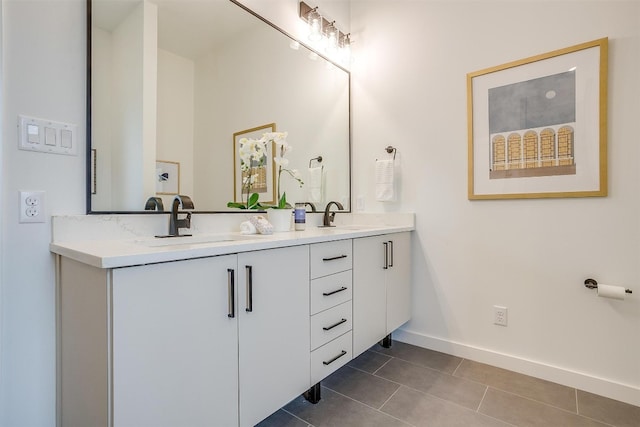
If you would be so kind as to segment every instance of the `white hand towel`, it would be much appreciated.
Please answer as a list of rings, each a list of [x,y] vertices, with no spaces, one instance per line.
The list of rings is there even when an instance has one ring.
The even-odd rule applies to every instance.
[[[375,175],[375,193],[377,201],[393,201],[395,196],[394,191],[394,159],[386,159],[384,160],[376,160]]]
[[[255,226],[249,221],[245,221],[240,224],[240,233],[243,234],[256,234],[257,230]]]
[[[309,168],[309,179],[307,184],[308,194],[308,201],[315,203],[321,203],[323,198],[323,166],[317,167]]]

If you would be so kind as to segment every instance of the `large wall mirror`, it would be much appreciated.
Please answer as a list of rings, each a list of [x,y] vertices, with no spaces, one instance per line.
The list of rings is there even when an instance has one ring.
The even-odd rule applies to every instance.
[[[340,201],[348,211],[350,206],[350,76],[347,70],[318,56],[269,23],[232,0],[88,0],[90,44],[88,118],[88,213],[143,212],[147,198],[160,196],[167,208],[176,193],[191,195],[197,212],[233,212],[226,204],[236,198],[234,159],[238,135],[261,136],[253,129],[260,128],[289,132],[287,140],[293,149],[287,156],[290,168],[297,168],[305,184],[301,188],[294,179],[282,176],[281,185],[291,203],[313,201],[320,211],[330,201]],[[260,196],[262,200],[272,200],[268,195]]]

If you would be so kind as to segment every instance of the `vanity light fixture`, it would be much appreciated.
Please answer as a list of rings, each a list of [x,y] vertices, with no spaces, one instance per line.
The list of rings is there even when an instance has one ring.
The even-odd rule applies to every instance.
[[[299,1],[299,17],[306,22],[309,28],[309,40],[316,42],[320,42],[325,48],[328,53],[333,54],[340,51],[340,55],[348,61],[350,58],[350,34],[345,34],[338,30],[334,21],[329,21],[319,13],[317,6],[313,8],[303,1]]]

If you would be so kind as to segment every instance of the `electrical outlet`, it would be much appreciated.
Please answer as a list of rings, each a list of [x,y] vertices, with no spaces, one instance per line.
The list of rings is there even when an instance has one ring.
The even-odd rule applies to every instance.
[[[494,324],[502,326],[507,326],[508,320],[508,311],[507,307],[498,306],[494,306]]]
[[[20,191],[20,199],[19,208],[20,210],[19,223],[45,223],[44,196],[44,191]]]

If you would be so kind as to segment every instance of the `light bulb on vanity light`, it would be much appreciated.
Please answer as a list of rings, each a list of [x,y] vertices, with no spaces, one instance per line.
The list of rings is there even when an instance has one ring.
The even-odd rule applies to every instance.
[[[351,44],[350,33],[348,33],[341,38],[340,49],[340,54],[342,57],[344,61],[349,62],[351,59]]]
[[[309,34],[308,38],[312,41],[318,41],[322,39],[322,33],[323,33],[322,29],[323,19],[321,15],[317,11],[317,6],[309,12],[307,16],[307,20],[309,28]]]
[[[327,39],[326,50],[331,53],[336,52],[338,48],[338,43],[339,33],[335,25],[335,21],[333,21],[327,26],[326,33]]]

